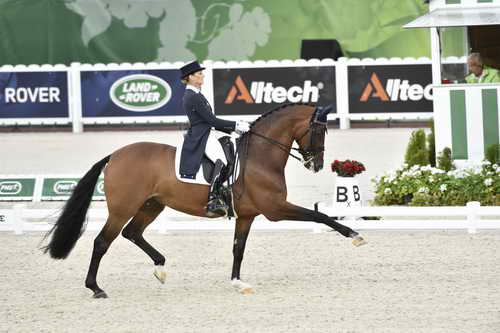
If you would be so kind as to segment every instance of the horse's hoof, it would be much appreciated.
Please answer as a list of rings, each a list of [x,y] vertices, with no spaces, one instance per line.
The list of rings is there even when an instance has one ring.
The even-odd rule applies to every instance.
[[[103,291],[99,291],[99,292],[94,293],[93,298],[97,298],[95,299],[102,298],[108,298],[107,294]]]
[[[244,289],[240,289],[239,292],[240,293],[245,295],[250,294],[255,294],[255,290],[252,288],[242,288]]]
[[[251,286],[251,285],[245,283],[240,280],[236,279],[233,279],[231,282],[232,286],[238,291],[238,293],[246,295],[249,294],[253,294],[256,292],[255,291]]]
[[[163,284],[165,283],[167,275],[165,271],[154,270],[154,276]]]
[[[359,236],[355,236],[353,239],[352,244],[357,247],[367,244],[367,242],[363,237]]]

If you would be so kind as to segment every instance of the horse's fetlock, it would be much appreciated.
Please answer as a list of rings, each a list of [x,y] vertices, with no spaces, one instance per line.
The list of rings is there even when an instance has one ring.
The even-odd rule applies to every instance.
[[[94,252],[99,253],[97,254],[103,255],[106,253],[109,246],[109,244],[107,243],[102,239],[98,237],[98,238],[95,239],[94,244]]]
[[[130,232],[126,229],[124,229],[121,234],[122,234],[123,237],[129,240],[131,240],[131,236],[132,237]]]
[[[85,287],[88,288],[92,290],[94,290],[97,285],[95,280],[86,279],[85,283]]]
[[[161,256],[163,257],[154,260],[154,265],[157,266],[164,266],[165,264],[165,257]]]

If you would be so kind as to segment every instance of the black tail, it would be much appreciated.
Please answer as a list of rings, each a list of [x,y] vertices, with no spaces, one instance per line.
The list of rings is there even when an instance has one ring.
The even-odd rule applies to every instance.
[[[78,183],[74,189],[71,196],[64,206],[61,214],[52,229],[45,235],[44,239],[53,233],[52,238],[48,245],[42,249],[45,253],[49,252],[51,257],[55,259],[65,259],[69,254],[84,231],[84,223],[87,211],[90,205],[95,187],[102,170],[111,157],[109,155],[95,164],[84,176]]]

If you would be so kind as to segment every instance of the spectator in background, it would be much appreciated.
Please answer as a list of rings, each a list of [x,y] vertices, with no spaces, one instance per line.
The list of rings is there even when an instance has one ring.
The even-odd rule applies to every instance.
[[[489,83],[500,82],[500,74],[499,70],[493,68],[483,64],[483,59],[479,53],[471,53],[467,61],[470,73],[465,79],[467,83]]]

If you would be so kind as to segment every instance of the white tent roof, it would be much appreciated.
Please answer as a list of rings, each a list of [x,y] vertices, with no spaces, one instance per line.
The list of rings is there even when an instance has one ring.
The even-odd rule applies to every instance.
[[[441,8],[434,10],[426,14],[403,26],[405,28],[420,28],[441,27],[464,26],[491,25],[500,25],[500,6],[498,7],[489,7]]]

